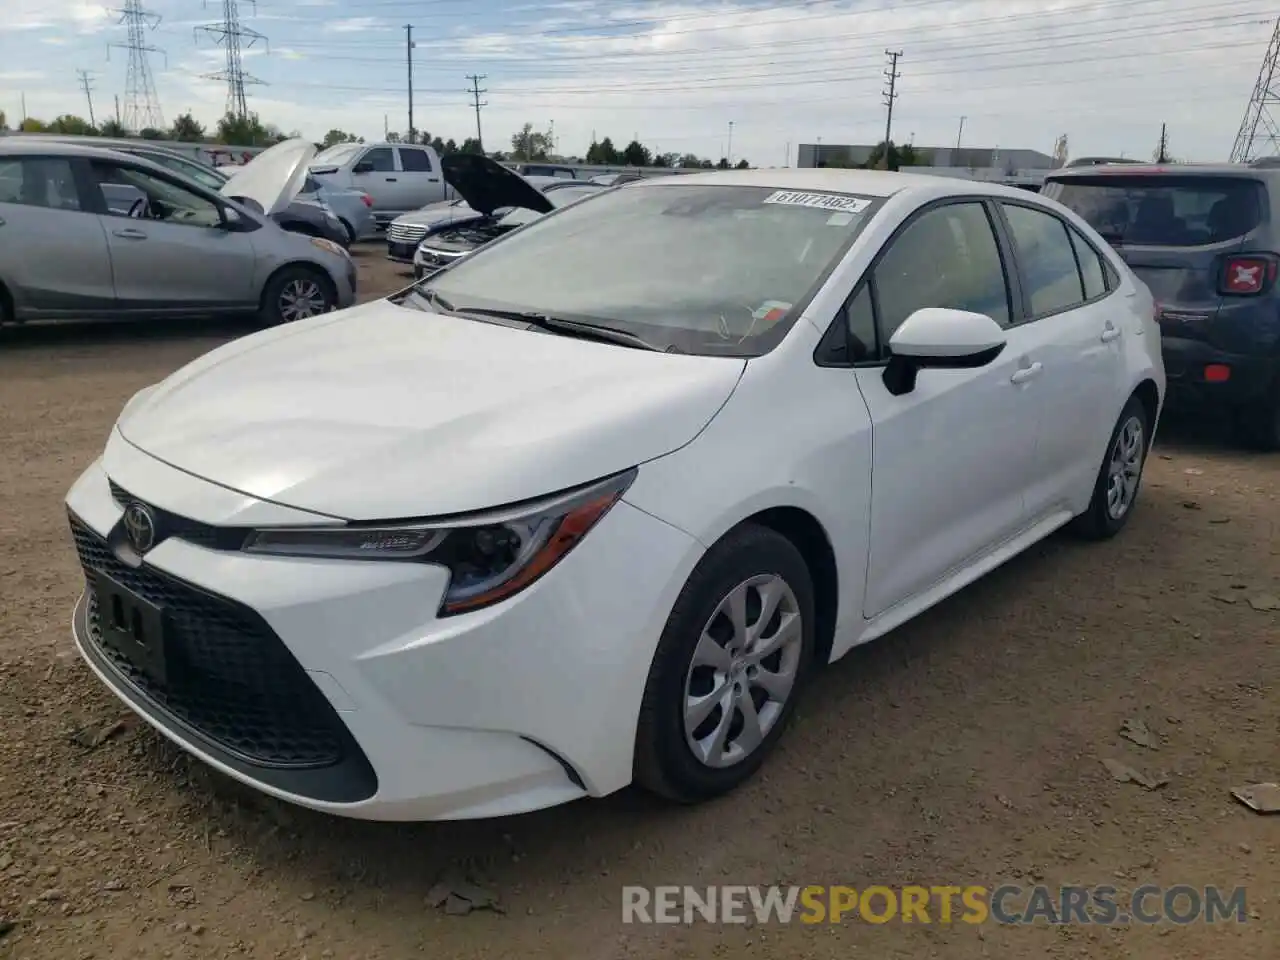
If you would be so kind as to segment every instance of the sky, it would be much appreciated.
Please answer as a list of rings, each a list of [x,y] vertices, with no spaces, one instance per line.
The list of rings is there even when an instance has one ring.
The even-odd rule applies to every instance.
[[[1150,158],[1166,122],[1171,155],[1183,160],[1224,160],[1230,152],[1273,29],[1274,6],[1257,0],[526,0],[260,0],[239,0],[242,26],[264,35],[244,52],[244,68],[262,83],[247,87],[249,106],[263,121],[317,140],[335,126],[371,140],[408,128],[406,24],[413,25],[414,126],[459,141],[477,131],[467,74],[484,74],[481,117],[486,149],[509,149],[511,134],[527,122],[553,132],[560,154],[581,156],[594,136],[623,144],[635,137],[656,151],[748,160],[759,167],[794,163],[798,143],[874,143],[884,138],[886,50],[900,51],[892,139],[922,146],[1029,148],[1051,154],[1056,138],[1068,135],[1071,156],[1104,155]],[[2,0],[6,23],[0,39],[0,107],[13,125],[23,113],[46,120],[63,113],[89,114],[77,70],[89,70],[97,118],[114,113],[114,96],[124,102],[127,52],[109,45],[127,40],[118,12],[88,0]],[[160,51],[148,54],[165,123],[187,110],[210,127],[226,109],[227,83],[202,76],[223,69],[224,50],[197,28],[219,17],[223,0],[144,0],[160,20],[146,41]]]

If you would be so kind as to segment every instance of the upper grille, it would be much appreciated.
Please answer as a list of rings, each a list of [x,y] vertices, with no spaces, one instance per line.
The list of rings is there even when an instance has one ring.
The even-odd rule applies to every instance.
[[[387,237],[390,242],[399,243],[417,243],[425,237],[428,231],[426,226],[403,223],[393,222],[387,231]]]
[[[171,537],[206,548],[237,550],[243,546],[248,531],[231,527],[217,527],[162,510],[147,503],[148,508],[155,517],[157,543]],[[132,502],[143,502],[125,490],[114,481],[109,480],[110,496],[123,507]]]
[[[349,737],[335,711],[269,626],[255,612],[146,566],[132,567],[120,561],[108,543],[72,516],[71,528],[81,562],[89,578],[89,638],[98,654],[162,715],[166,715],[247,763],[267,767],[316,768],[341,763]],[[156,681],[102,641],[93,571],[98,571],[165,612],[165,681]]]

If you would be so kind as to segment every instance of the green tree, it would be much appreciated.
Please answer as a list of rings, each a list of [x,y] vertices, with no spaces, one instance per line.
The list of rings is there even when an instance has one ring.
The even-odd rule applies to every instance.
[[[0,109],[0,132],[7,132],[9,128],[7,122],[7,118],[4,111]]]
[[[137,135],[143,139],[150,140],[163,140],[167,138],[165,132],[156,128],[143,128]]]
[[[750,165],[748,161],[743,157],[735,166],[735,168],[741,170],[745,170],[750,169]]]
[[[912,145],[908,144],[899,146],[891,142],[887,142],[887,164],[885,163],[886,157],[886,142],[882,141],[875,146],[863,167],[867,169],[882,169],[897,170],[904,166],[913,166],[921,163]],[[826,166],[835,166],[829,162]]]
[[[94,136],[98,135],[98,130],[82,118],[74,115],[60,115],[51,123],[46,128],[48,132],[57,133],[67,135]]]
[[[459,152],[457,143],[451,138],[444,142],[441,148],[437,150],[437,153],[442,156]]]
[[[216,141],[223,144],[238,146],[252,146],[265,145],[268,141],[268,133],[255,112],[243,117],[239,117],[229,112],[219,120],[216,130]]]
[[[531,123],[525,123],[519,132],[512,135],[511,140],[513,159],[521,161],[543,160],[547,158],[552,148],[551,138],[548,133],[535,131]]]
[[[621,159],[626,165],[641,167],[651,165],[652,157],[651,151],[637,140],[633,140],[623,150]]]
[[[652,163],[655,167],[669,168],[678,166],[680,159],[679,155],[674,153],[662,153],[654,156]]]
[[[127,129],[120,122],[113,118],[104,121],[99,128],[100,134],[105,137],[120,138],[124,138],[129,135]]]
[[[322,147],[327,148],[339,143],[353,142],[357,142],[358,138],[353,134],[336,128],[328,131],[325,135],[322,142]]]
[[[402,138],[400,133],[396,131],[388,131],[385,135],[385,142],[396,143],[402,142]]]
[[[729,169],[730,165],[727,158],[723,157],[714,165],[716,169],[726,170]]]
[[[605,137],[602,141],[597,142],[593,141],[587,151],[585,159],[588,164],[599,165],[614,165],[622,162],[621,156],[609,137]]]
[[[688,169],[696,169],[702,167],[702,160],[697,155],[690,153],[685,153],[679,160],[678,167]]]
[[[189,110],[175,118],[171,126],[169,135],[172,140],[183,142],[202,142],[206,137],[206,129],[197,121]]]
[[[45,123],[33,117],[28,117],[21,122],[18,129],[23,132],[34,133],[46,132],[48,128]]]
[[[481,143],[477,138],[467,137],[458,149],[459,153],[467,153],[481,155],[485,155]]]

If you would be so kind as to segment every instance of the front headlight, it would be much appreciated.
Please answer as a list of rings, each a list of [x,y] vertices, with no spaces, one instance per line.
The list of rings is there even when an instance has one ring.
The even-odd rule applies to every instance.
[[[316,237],[310,238],[312,244],[327,252],[344,257],[348,255],[346,251],[338,244],[324,238]]]
[[[327,528],[282,528],[253,530],[242,549],[252,553],[319,558],[423,562],[444,566],[451,576],[439,613],[444,616],[478,609],[504,600],[527,587],[558,564],[621,497],[638,472],[634,469],[571,491],[508,508],[435,521],[399,524],[356,524]]]

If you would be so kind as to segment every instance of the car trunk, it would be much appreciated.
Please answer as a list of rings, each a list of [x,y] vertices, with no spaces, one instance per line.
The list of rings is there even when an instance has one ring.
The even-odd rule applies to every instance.
[[[1263,182],[1246,172],[1209,174],[1166,168],[1139,171],[1125,168],[1082,176],[1070,175],[1047,182],[1044,192],[1088,221],[1109,243],[1151,291],[1158,305],[1163,336],[1200,341],[1231,349],[1233,312],[1243,298],[1223,296],[1219,289],[1224,266],[1232,254],[1266,252],[1262,231],[1268,197]]]

